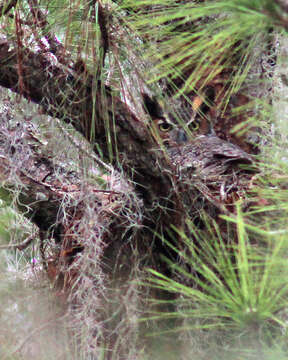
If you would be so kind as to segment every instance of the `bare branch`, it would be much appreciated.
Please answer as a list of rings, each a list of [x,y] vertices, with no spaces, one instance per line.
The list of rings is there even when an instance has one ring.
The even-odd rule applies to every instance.
[[[93,144],[95,149],[101,149],[101,154],[106,162],[110,162],[116,168],[124,171],[127,177],[133,180],[137,185],[137,189],[141,192],[148,207],[152,205],[153,199],[158,198],[167,199],[171,194],[171,183],[170,176],[172,168],[164,153],[160,149],[156,150],[156,143],[145,123],[136,117],[127,106],[117,97],[112,94],[110,88],[98,82],[95,83],[93,76],[81,76],[59,65],[54,65],[48,55],[33,52],[27,48],[22,50],[23,62],[23,67],[25,71],[23,96],[42,106],[44,112],[65,122],[70,123]],[[4,43],[0,49],[0,85],[9,88],[15,92],[20,93],[19,80],[19,75],[15,68],[17,64],[17,49],[13,48],[10,50]],[[108,137],[107,128],[110,132]]]
[[[7,250],[17,249],[21,251],[25,249],[35,240],[35,236],[33,235],[32,235],[28,237],[22,242],[17,244],[1,245],[0,246],[0,250]]]

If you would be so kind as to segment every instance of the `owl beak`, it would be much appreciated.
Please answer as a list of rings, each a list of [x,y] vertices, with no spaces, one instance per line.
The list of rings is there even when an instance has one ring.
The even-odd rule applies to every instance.
[[[176,139],[177,144],[181,144],[185,142],[187,142],[187,135],[184,129],[180,129],[178,133]]]

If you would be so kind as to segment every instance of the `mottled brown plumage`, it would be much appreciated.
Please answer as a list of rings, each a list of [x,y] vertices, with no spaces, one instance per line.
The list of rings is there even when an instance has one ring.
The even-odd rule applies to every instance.
[[[165,112],[158,102],[155,97],[150,98],[147,94],[143,94],[144,104],[144,109],[149,115],[151,119],[149,126],[151,134],[158,144],[162,144],[166,147],[169,148],[184,144],[190,141],[197,136],[211,133],[211,122],[207,114],[209,107],[205,98],[205,96],[198,95],[191,99],[190,110],[185,111],[185,114],[176,114],[176,112]]]
[[[168,116],[164,114],[162,109],[155,98],[152,99],[146,95],[144,98],[145,108],[151,118],[150,132],[158,144],[161,143],[166,147],[166,151],[170,160],[176,167],[178,174],[200,179],[206,181],[218,179],[221,175],[230,172],[240,163],[244,163],[248,164],[252,162],[252,157],[236,145],[221,139],[214,134],[211,123],[204,113],[207,109],[207,104],[203,108],[204,99],[199,96],[195,97],[192,104],[193,110],[190,120],[185,124],[179,124]],[[195,128],[197,122],[203,123]],[[191,125],[195,126],[191,132]]]
[[[252,159],[251,156],[237,146],[233,144],[223,140],[216,136],[212,135],[200,135],[183,145],[167,149],[167,152],[171,160],[181,173],[185,172],[194,173],[199,177],[205,179],[211,179],[225,173],[230,166],[233,166],[237,163],[251,163]]]

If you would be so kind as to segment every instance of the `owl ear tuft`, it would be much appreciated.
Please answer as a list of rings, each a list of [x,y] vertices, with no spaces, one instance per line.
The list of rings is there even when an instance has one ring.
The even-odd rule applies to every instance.
[[[162,108],[161,107],[155,96],[151,97],[146,93],[142,93],[143,102],[143,106],[144,110],[147,114],[149,114],[152,119],[161,118],[163,118],[164,117]]]
[[[200,112],[205,115],[210,109],[213,106],[215,98],[215,90],[212,86],[208,86],[205,90],[204,95],[205,93],[205,100],[200,107]]]

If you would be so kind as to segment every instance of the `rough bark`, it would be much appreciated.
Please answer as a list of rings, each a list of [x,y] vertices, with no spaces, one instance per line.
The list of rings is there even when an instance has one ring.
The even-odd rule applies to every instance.
[[[70,123],[90,142],[95,145],[95,151],[100,148],[103,160],[109,162],[119,170],[123,170],[127,178],[135,182],[137,190],[141,193],[148,211],[155,199],[168,198],[171,192],[171,181],[168,174],[171,170],[171,166],[162,151],[155,151],[156,144],[143,120],[136,117],[118,97],[114,96],[110,88],[104,85],[85,72],[80,74],[59,64],[54,64],[50,54],[37,53],[25,48],[19,49],[6,41],[2,41],[0,48],[0,85],[9,89],[40,105],[44,112],[63,121]],[[21,67],[23,71],[19,72],[19,60],[17,51],[21,51]]]
[[[7,193],[13,198],[16,192],[17,204],[22,213],[39,227],[44,268],[48,269],[48,275],[53,283],[57,280],[56,288],[63,290],[64,284],[68,294],[69,284],[65,279],[70,277],[70,273],[65,273],[77,255],[83,251],[85,246],[89,247],[96,246],[96,241],[99,250],[105,258],[106,267],[111,260],[111,265],[117,261],[118,251],[125,243],[142,225],[141,220],[143,216],[143,203],[135,195],[131,196],[132,188],[119,179],[119,175],[115,175],[113,180],[115,189],[105,190],[96,185],[86,183],[81,174],[76,171],[67,171],[63,166],[52,161],[47,153],[46,145],[37,134],[37,129],[28,121],[23,118],[21,122],[9,122],[9,116],[2,111],[0,129],[0,180]],[[133,231],[126,231],[130,225]],[[110,250],[104,254],[106,247]]]

